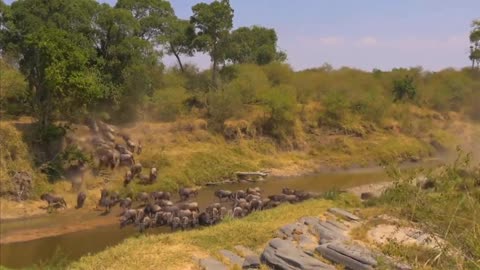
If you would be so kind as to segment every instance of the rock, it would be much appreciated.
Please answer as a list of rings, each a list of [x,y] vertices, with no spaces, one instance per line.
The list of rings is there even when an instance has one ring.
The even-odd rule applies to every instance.
[[[331,265],[326,264],[322,262],[317,259],[306,254],[300,249],[294,246],[293,242],[276,238],[270,241],[268,245],[263,252],[261,257],[261,261],[265,263],[269,266],[274,269],[290,270],[301,269],[320,269],[333,270],[336,268]]]
[[[257,254],[251,250],[250,249],[246,247],[241,245],[238,245],[233,248],[237,251],[237,253],[244,257],[253,256],[254,256]]]
[[[242,267],[243,263],[244,263],[244,259],[232,252],[228,250],[220,250],[219,253],[228,260],[230,265],[233,266],[237,265],[241,267]]]
[[[206,270],[228,270],[228,267],[226,266],[222,263],[212,258],[203,258],[205,259],[200,259],[199,262],[201,269]]]
[[[290,238],[295,235],[302,234],[307,231],[307,227],[301,223],[297,222],[298,223],[288,224],[283,226],[279,229],[278,234],[280,237],[285,238]]]
[[[371,266],[363,263],[343,254],[336,251],[332,249],[328,248],[328,245],[322,245],[316,248],[316,250],[325,258],[337,264],[343,265],[347,267],[348,269],[363,270],[372,270],[375,269]]]
[[[330,224],[325,222],[320,222],[322,223],[316,224],[311,229],[313,234],[320,238],[320,243],[325,244],[323,243],[328,243],[334,241],[343,241],[347,240],[347,238],[340,229]]]
[[[316,217],[303,217],[301,218],[300,218],[299,222],[304,224],[307,225],[311,226],[320,222],[320,219]]]
[[[361,218],[345,210],[337,208],[331,208],[327,210],[329,211],[329,212],[337,216],[339,216],[348,220],[355,221],[359,221],[360,219]]]
[[[261,265],[260,259],[258,256],[254,255],[248,255],[250,256],[246,256],[244,262],[242,266],[242,269],[260,269]]]
[[[346,256],[350,257],[364,264],[375,266],[377,265],[377,262],[373,256],[372,252],[365,248],[358,246],[351,245],[347,245],[342,243],[331,243],[333,244],[328,244],[327,247]]]
[[[327,220],[326,223],[330,224],[343,231],[347,231],[348,229],[345,225],[339,222],[332,220]]]

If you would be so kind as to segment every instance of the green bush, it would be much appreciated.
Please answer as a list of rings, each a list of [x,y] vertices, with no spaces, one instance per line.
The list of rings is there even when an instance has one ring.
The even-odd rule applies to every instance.
[[[160,89],[156,91],[151,99],[151,117],[157,120],[166,121],[175,121],[177,117],[185,113],[187,109],[185,103],[189,97],[185,89],[181,87],[171,87],[173,88]]]
[[[279,85],[281,86],[274,87],[268,90],[263,97],[266,109],[268,113],[267,119],[265,121],[263,127],[265,132],[270,135],[279,140],[283,140],[293,135],[297,110],[296,109],[296,91],[292,86],[284,85]]]
[[[242,97],[240,92],[234,90],[234,89],[227,88],[223,91],[213,91],[208,94],[208,103],[209,125],[213,130],[218,131],[222,131],[225,120],[241,115],[243,111]]]
[[[243,104],[253,104],[257,103],[264,92],[268,90],[269,86],[269,82],[267,77],[261,68],[255,65],[239,65],[236,69],[235,76],[236,78],[229,82],[226,86],[227,91],[238,92],[241,96]]]

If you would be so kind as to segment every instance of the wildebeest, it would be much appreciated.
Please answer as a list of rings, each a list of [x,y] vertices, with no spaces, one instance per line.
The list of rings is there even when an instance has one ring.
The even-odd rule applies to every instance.
[[[143,147],[141,143],[141,141],[138,141],[137,151],[137,155],[140,155],[142,153]]]
[[[132,154],[120,154],[119,158],[120,162],[119,162],[121,166],[133,166],[135,164],[135,160]]]
[[[151,184],[155,182],[157,180],[158,174],[157,168],[153,167],[154,168],[151,168],[149,176],[149,184]]]
[[[117,166],[120,160],[120,156],[118,152],[116,150],[110,149],[99,149],[98,153],[99,157],[100,167],[109,167],[113,169]]]
[[[194,197],[198,195],[198,190],[193,188],[181,188],[179,191],[179,195],[181,200],[184,201],[188,200],[189,198]]]
[[[145,192],[141,192],[137,194],[136,199],[136,200],[144,203],[148,203],[149,199],[149,195]]]
[[[85,192],[82,191],[78,193],[77,198],[77,202],[76,209],[79,209],[83,207],[85,201],[87,196]]]
[[[124,183],[124,187],[128,186],[128,185],[133,179],[134,178],[133,175],[129,169],[125,174],[124,180],[123,185]]]
[[[142,164],[138,163],[133,165],[132,165],[130,169],[131,172],[134,177],[138,175],[142,172]]]
[[[66,208],[67,206],[67,205],[66,201],[62,197],[49,193],[45,193],[40,196],[40,199],[45,201],[48,203],[48,207],[50,207],[52,206],[56,208],[58,207],[62,207]]]
[[[170,200],[171,198],[171,193],[169,192],[157,191],[153,191],[155,192],[150,193],[151,198],[156,201],[163,200]]]
[[[179,204],[179,208],[182,210],[187,210],[199,212],[199,206],[197,202],[191,202],[189,203],[183,203]]]
[[[232,192],[228,190],[219,190],[215,191],[214,195],[218,198],[219,198],[220,201],[231,198],[232,196]]]

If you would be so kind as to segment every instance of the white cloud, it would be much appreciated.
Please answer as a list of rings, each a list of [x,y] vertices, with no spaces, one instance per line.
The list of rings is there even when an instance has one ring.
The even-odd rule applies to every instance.
[[[344,38],[335,36],[329,36],[327,37],[322,37],[318,40],[321,45],[331,46],[340,45],[344,43]]]
[[[301,36],[296,39],[302,46],[314,47],[319,46],[337,46],[345,44],[345,38],[338,36],[326,36],[322,37],[314,36]]]
[[[378,40],[374,37],[369,36],[361,38],[358,42],[358,44],[362,46],[376,46],[378,44]]]

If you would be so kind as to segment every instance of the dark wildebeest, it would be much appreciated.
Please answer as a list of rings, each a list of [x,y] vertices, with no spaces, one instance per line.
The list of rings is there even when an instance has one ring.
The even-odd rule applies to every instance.
[[[130,169],[131,172],[133,176],[134,177],[138,175],[142,172],[142,168],[143,168],[141,164],[139,163],[132,165]]]
[[[140,155],[142,153],[143,147],[141,143],[141,141],[138,141],[137,151],[137,155]]]
[[[49,193],[45,193],[41,195],[40,198],[48,203],[48,207],[52,206],[56,208],[58,207],[62,207],[66,208],[67,206],[66,202],[62,197]]]
[[[144,203],[148,203],[149,199],[149,195],[145,192],[141,192],[137,194],[136,199],[136,200]]]
[[[189,210],[193,212],[195,212],[193,211],[199,212],[199,206],[197,202],[189,202],[191,203],[185,202],[187,203],[182,203],[178,205],[181,210]]]
[[[155,192],[150,193],[151,198],[156,201],[164,200],[168,200],[168,202],[171,198],[171,193],[169,192],[157,191],[153,191]]]
[[[135,164],[135,160],[132,154],[120,154],[119,158],[121,167],[122,166],[131,166]]]
[[[77,202],[76,209],[79,209],[83,207],[85,201],[87,196],[85,192],[82,191],[78,193],[77,198]]]
[[[157,180],[158,174],[157,168],[151,168],[149,176],[149,184],[151,184],[155,182]]]
[[[179,195],[181,200],[184,201],[188,200],[189,198],[194,197],[198,195],[198,190],[193,188],[181,188],[179,191]]]
[[[219,198],[220,201],[227,199],[230,199],[228,198],[232,197],[232,192],[228,190],[219,190],[215,191],[214,195],[218,198]]]
[[[133,175],[129,169],[125,174],[124,180],[123,185],[124,183],[124,187],[128,186],[128,185],[133,179],[134,178]]]

